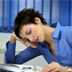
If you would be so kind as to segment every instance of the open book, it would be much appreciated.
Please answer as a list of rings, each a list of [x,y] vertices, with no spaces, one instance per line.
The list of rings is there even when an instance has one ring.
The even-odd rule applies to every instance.
[[[13,64],[0,64],[0,72],[41,72],[41,71],[43,68],[39,66],[26,65]]]

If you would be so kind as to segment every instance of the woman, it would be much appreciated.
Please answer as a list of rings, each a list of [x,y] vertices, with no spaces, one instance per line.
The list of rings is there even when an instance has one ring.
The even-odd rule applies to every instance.
[[[49,26],[47,24],[44,19],[38,11],[34,11],[33,9],[23,9],[22,11],[18,13],[14,23],[14,32],[12,34],[9,42],[7,42],[6,47],[7,45],[7,50],[5,55],[5,59],[6,63],[19,64],[21,64],[37,56],[42,55],[43,55],[45,59],[49,64],[41,71],[44,72],[55,72],[59,71],[60,72],[72,72],[71,68],[72,66],[72,37],[71,39],[72,33],[72,27],[64,27],[60,26],[60,24],[58,22],[53,24]],[[22,43],[28,47],[23,51],[16,55],[15,54],[15,48],[16,40],[20,41]],[[27,43],[30,45],[29,47],[27,44]],[[69,67],[66,67],[67,66]]]

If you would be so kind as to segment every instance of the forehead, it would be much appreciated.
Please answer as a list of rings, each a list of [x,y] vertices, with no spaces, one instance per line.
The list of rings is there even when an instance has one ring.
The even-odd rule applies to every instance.
[[[29,25],[23,25],[21,28],[21,32],[23,32],[27,30],[31,25],[27,24]]]
[[[26,31],[30,26],[31,25],[23,25],[20,30],[20,37],[23,37],[24,36]]]

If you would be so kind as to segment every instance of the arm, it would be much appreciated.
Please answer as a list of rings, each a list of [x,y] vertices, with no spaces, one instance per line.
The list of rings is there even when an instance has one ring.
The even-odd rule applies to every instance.
[[[66,34],[67,34],[66,38],[68,42],[72,49],[72,26],[71,26],[67,29]],[[69,68],[71,68],[71,72],[72,72],[72,66]]]
[[[57,62],[53,62],[51,63],[46,66],[45,66],[41,72],[68,72],[68,70],[65,66],[59,65]],[[65,37],[67,41],[70,46],[72,52],[72,27],[67,27],[64,32],[65,34],[65,36],[63,37]],[[71,68],[71,72],[72,72],[72,65],[69,67]],[[71,52],[71,54],[72,54],[72,53]]]
[[[60,65],[56,62],[53,62],[49,64],[43,69],[42,70],[41,72],[68,72],[68,69],[65,67]],[[72,70],[70,71],[72,72]],[[72,68],[71,67],[71,69],[72,69]]]
[[[12,33],[11,37],[10,42],[7,42],[6,47],[7,45],[7,50],[5,54],[5,61],[6,63],[17,64],[21,64],[37,56],[41,55],[39,51],[38,52],[38,48],[35,48],[35,49],[31,47],[27,48],[23,51],[16,55],[15,56],[15,51],[16,39]]]

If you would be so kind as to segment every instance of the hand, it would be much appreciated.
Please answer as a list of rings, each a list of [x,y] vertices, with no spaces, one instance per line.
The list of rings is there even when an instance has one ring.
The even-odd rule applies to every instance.
[[[60,65],[56,62],[53,62],[49,64],[43,69],[42,70],[41,72],[68,72],[66,67],[64,67]]]
[[[14,31],[11,36],[10,43],[13,43],[17,41],[15,40],[17,40],[22,43],[26,46],[29,47],[27,44],[28,43],[31,47],[36,48],[37,46],[36,47],[37,43],[34,42],[34,43],[21,38],[19,38],[15,35]]]

